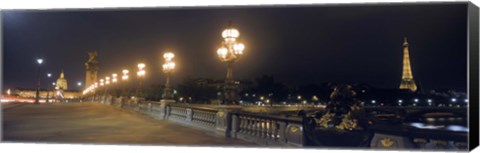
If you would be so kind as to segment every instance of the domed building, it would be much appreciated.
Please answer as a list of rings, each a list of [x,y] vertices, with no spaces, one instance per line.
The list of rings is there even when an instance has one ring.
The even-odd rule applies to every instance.
[[[56,86],[55,89],[59,90],[59,89],[63,90],[67,90],[68,88],[67,81],[64,77],[64,75],[63,68],[60,74],[60,78],[58,78],[56,82]]]

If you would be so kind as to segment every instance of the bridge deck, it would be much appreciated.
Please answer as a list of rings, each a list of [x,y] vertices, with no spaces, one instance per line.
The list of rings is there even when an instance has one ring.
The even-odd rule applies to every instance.
[[[89,103],[46,104],[20,104],[10,103],[8,104],[2,104],[3,123],[3,141],[18,142],[60,143],[129,144],[164,145],[183,145],[206,146],[253,146],[254,144],[238,140],[228,139],[220,137],[195,129],[178,125],[167,121],[157,120],[140,114],[119,109],[99,104]]]

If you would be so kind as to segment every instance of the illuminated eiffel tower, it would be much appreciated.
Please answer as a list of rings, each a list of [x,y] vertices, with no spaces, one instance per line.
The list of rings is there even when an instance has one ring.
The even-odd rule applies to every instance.
[[[408,89],[412,91],[413,92],[417,91],[417,87],[413,78],[410,62],[408,44],[407,39],[405,36],[403,46],[404,50],[403,61],[403,69],[402,78],[400,86],[400,89]]]

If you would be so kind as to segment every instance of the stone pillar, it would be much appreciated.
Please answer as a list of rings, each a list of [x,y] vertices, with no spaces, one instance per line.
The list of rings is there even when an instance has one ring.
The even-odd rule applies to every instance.
[[[226,137],[230,137],[230,127],[231,119],[230,115],[231,115],[228,110],[224,109],[220,109],[216,114],[215,119],[215,133],[222,136]]]
[[[237,131],[238,133],[240,123],[238,122],[240,121],[238,117],[238,115],[234,114],[232,114],[231,117],[232,123],[231,132],[230,136],[233,138],[237,138]]]
[[[169,112],[168,107],[169,106],[172,104],[176,103],[175,100],[170,100],[162,99],[160,102],[160,116],[159,114],[160,119],[167,119],[169,114],[167,113]]]

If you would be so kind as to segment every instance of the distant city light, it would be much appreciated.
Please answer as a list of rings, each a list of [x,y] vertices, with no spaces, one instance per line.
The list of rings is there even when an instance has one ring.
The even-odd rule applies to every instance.
[[[373,105],[374,104],[376,103],[376,100],[373,100],[371,101]]]
[[[416,97],[414,100],[414,102],[418,102],[419,101]]]
[[[301,98],[300,94],[298,97],[297,95],[297,99],[300,100]]]
[[[456,102],[458,100],[456,98],[452,98],[451,100],[452,102]]]
[[[49,77],[51,77],[51,73],[47,73],[47,77],[51,78]]]
[[[55,86],[57,84],[54,82],[52,82],[52,85]]]
[[[398,100],[398,103],[402,103],[404,101],[402,100]]]
[[[468,102],[468,99],[465,99],[464,102]]]
[[[80,86],[83,84],[80,82],[78,82],[77,85]]]
[[[11,90],[9,88],[7,91],[8,96],[9,95],[11,94]]]
[[[427,102],[430,103],[433,101],[430,99],[428,99]]]

